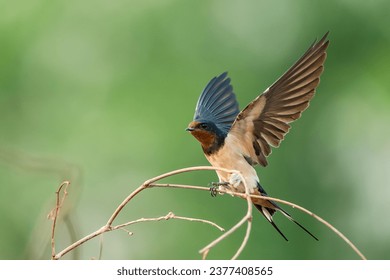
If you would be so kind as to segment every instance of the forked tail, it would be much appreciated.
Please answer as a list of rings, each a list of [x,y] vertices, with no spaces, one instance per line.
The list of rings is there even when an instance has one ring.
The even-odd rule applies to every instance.
[[[278,232],[287,242],[288,240],[286,237],[277,226],[274,222],[272,217],[277,210],[279,211],[286,217],[297,225],[313,238],[318,241],[318,238],[316,237],[308,230],[302,225],[293,218],[292,217],[289,213],[284,210],[278,205],[273,201],[269,200],[268,202],[274,206],[274,208],[265,207],[265,206],[254,204],[254,205],[262,214],[267,220]],[[258,181],[257,185],[258,189],[262,195],[263,196],[267,196],[267,194]]]
[[[274,222],[272,217],[276,210],[259,205],[254,204],[254,205],[263,215],[267,220],[278,232],[287,242],[288,240],[286,237]],[[308,230],[302,225],[293,218],[292,217],[289,213],[284,210],[277,205],[276,204],[277,209],[286,217],[297,225],[312,237],[316,240],[318,241],[318,238],[315,236]]]

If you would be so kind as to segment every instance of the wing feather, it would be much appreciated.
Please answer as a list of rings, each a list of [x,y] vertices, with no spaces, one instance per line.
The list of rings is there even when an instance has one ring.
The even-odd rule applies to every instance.
[[[271,147],[278,147],[290,128],[289,123],[299,118],[304,110],[308,107],[318,85],[319,85],[320,77],[324,69],[323,65],[326,59],[326,51],[329,44],[326,33],[318,42],[314,42],[298,61],[262,94],[254,100],[243,110],[239,114],[235,120],[231,128],[230,133],[244,142],[245,152],[252,162],[260,164],[265,167],[268,163],[266,157],[272,153]]]
[[[203,91],[198,100],[195,111],[194,120],[200,122],[212,122],[220,129],[223,134],[227,134],[239,112],[238,105],[232,86],[230,84],[230,78],[227,77],[227,72],[226,72],[221,74],[221,75],[210,80]]]

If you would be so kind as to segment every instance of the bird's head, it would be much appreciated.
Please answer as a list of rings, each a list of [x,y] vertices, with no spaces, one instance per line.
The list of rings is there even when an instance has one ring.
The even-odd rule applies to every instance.
[[[189,131],[201,144],[206,146],[213,143],[214,142],[216,137],[216,133],[215,129],[216,129],[215,125],[212,123],[206,122],[192,121],[188,126],[185,131]]]
[[[192,121],[185,130],[188,131],[201,143],[203,149],[205,150],[209,150],[213,147],[220,146],[218,145],[222,144],[225,137],[215,124],[211,122],[203,121]]]

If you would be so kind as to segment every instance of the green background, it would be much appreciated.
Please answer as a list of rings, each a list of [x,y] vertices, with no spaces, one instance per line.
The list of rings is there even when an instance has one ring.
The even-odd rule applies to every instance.
[[[51,222],[45,218],[54,204],[56,190],[63,179],[71,180],[69,194],[62,212],[68,218],[57,221],[57,251],[102,226],[119,203],[145,180],[174,169],[208,164],[197,141],[184,130],[192,118],[197,98],[209,79],[227,70],[242,108],[276,80],[307,48],[313,41],[329,30],[330,45],[324,73],[316,95],[308,109],[293,127],[280,147],[269,158],[269,167],[257,169],[262,184],[271,196],[291,201],[305,207],[327,220],[352,240],[369,259],[390,259],[390,225],[388,216],[390,192],[390,90],[389,67],[390,34],[388,13],[390,6],[388,1],[166,1],[56,1],[28,0],[0,2],[0,259],[49,259]],[[83,245],[65,258],[98,259],[100,249],[102,259],[199,259],[198,250],[219,236],[220,232],[208,225],[185,221],[172,220],[134,225],[128,228],[132,236],[123,231],[110,232]],[[278,213],[274,220],[291,241],[285,242],[258,212],[254,213],[252,234],[240,259],[357,259],[357,255],[330,230],[309,216],[286,206],[287,210],[319,238],[318,243]],[[178,215],[212,220],[225,228],[233,226],[246,212],[246,201],[225,196],[211,198],[208,192],[157,188],[144,191],[124,209],[117,222],[164,215],[171,211]],[[243,227],[211,251],[210,259],[229,259],[238,248],[246,231]],[[163,181],[204,186],[217,179],[213,171],[204,171],[174,177]]]

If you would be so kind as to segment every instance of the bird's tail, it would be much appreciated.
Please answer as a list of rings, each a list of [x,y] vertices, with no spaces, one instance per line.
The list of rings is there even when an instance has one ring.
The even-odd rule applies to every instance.
[[[278,232],[287,242],[288,240],[286,237],[277,226],[274,222],[273,220],[273,216],[274,214],[277,210],[281,212],[284,216],[297,225],[313,238],[318,241],[318,238],[315,236],[308,230],[302,225],[298,222],[287,212],[278,205],[273,201],[269,200],[268,202],[275,208],[271,208],[256,204],[253,205],[262,213],[262,214],[267,220]],[[258,182],[258,188],[259,190],[263,196],[267,196],[267,194]]]

